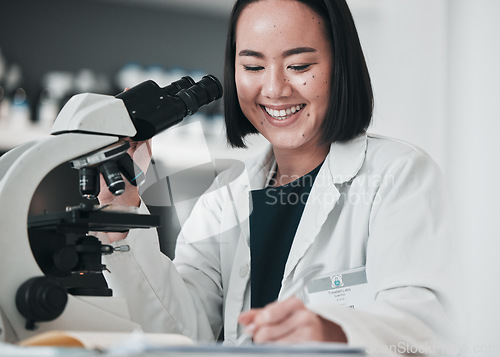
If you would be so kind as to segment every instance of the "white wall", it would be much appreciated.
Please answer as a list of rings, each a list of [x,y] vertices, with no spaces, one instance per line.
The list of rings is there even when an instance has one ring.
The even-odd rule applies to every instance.
[[[375,98],[374,120],[370,132],[396,137],[420,146],[430,154],[444,170],[446,165],[445,153],[446,149],[445,137],[446,125],[446,47],[447,23],[446,0],[348,0],[354,16],[371,75]]]
[[[403,139],[418,145],[430,153],[442,168],[446,176],[454,212],[454,237],[462,249],[463,287],[462,294],[467,299],[462,312],[468,315],[467,334],[464,345],[464,356],[500,356],[500,343],[498,326],[500,322],[500,238],[498,223],[500,219],[500,141],[498,137],[500,120],[500,0],[347,0],[351,5],[372,76],[376,103],[374,122],[370,131]]]
[[[496,0],[449,0],[450,27],[449,58],[449,76],[448,89],[449,99],[447,132],[449,173],[448,178],[455,205],[457,239],[464,241],[465,272],[463,292],[469,297],[468,309],[470,313],[469,335],[466,343],[468,356],[500,356],[500,342],[498,325],[500,321],[500,266],[499,262],[500,244],[499,221],[500,223],[500,142],[497,137],[500,126],[500,23],[500,2]]]

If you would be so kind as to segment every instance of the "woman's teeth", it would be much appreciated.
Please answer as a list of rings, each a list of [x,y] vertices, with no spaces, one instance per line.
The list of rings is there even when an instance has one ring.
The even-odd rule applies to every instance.
[[[275,119],[279,120],[283,120],[301,110],[305,105],[306,104],[301,104],[299,105],[293,106],[289,108],[278,110],[273,109],[266,107],[264,107],[266,111],[269,115]]]

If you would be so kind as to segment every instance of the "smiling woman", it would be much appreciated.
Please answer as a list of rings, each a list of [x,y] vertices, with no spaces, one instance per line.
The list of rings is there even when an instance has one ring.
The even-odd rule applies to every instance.
[[[284,151],[293,150],[295,155],[303,154],[309,156],[308,164],[301,176],[311,170],[323,161],[330,144],[323,144],[323,150],[318,150],[321,140],[321,129],[328,108],[330,81],[332,69],[332,51],[321,17],[305,5],[295,1],[275,1],[269,4],[258,2],[250,5],[241,13],[236,30],[236,39],[235,80],[239,103],[244,115],[260,133],[270,141],[277,157]]]
[[[430,346],[443,356],[456,340],[454,264],[442,258],[455,246],[447,232],[447,202],[442,176],[436,164],[420,148],[395,140],[366,134],[372,116],[373,98],[370,80],[352,16],[345,0],[237,0],[231,13],[226,49],[225,76],[225,114],[228,142],[235,147],[244,147],[247,134],[261,133],[271,144],[266,153],[221,173],[210,188],[198,201],[180,233],[173,263],[161,256],[146,233],[130,232],[126,238],[132,253],[112,258],[108,265],[115,273],[109,277],[109,285],[132,301],[132,315],[151,331],[180,331],[198,340],[216,339],[223,326],[225,343],[235,343],[247,328],[256,343],[279,341],[301,342],[322,341],[346,342],[373,351],[390,350],[404,343],[408,352]],[[320,276],[295,298],[280,300],[308,267],[316,264],[324,265]]]
[[[245,118],[239,103],[240,95],[235,78],[239,73],[238,65],[242,65],[243,57],[250,57],[261,62],[245,69],[252,71],[261,71],[267,69],[263,65],[264,60],[268,61],[268,71],[276,72],[277,68],[269,68],[272,60],[276,66],[278,60],[289,69],[282,76],[281,81],[289,83],[296,91],[302,86],[313,84],[314,88],[319,94],[312,98],[315,102],[326,101],[327,110],[322,115],[328,119],[321,123],[321,144],[329,144],[335,141],[348,141],[365,130],[370,124],[373,106],[373,95],[369,76],[355,27],[348,9],[344,2],[324,1],[269,2],[269,11],[256,18],[251,15],[260,1],[248,0],[237,2],[233,10],[226,47],[225,70],[225,112],[228,140],[235,147],[245,147],[243,138],[250,133],[257,133],[259,128]],[[255,48],[243,48],[246,40],[248,45],[255,45]],[[298,76],[290,77],[285,77],[293,71]],[[268,87],[263,90],[279,90],[279,86],[273,89]],[[314,47],[306,45],[309,41]],[[321,62],[315,63],[317,57]],[[312,91],[308,89],[302,92]]]

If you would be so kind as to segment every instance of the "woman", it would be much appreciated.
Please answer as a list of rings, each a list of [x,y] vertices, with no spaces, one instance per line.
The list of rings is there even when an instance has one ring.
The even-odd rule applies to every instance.
[[[449,262],[441,258],[451,245],[446,234],[444,188],[438,168],[425,153],[411,145],[366,134],[372,112],[372,92],[368,74],[352,17],[344,0],[244,0],[236,2],[231,17],[226,53],[225,82],[225,109],[228,140],[234,146],[243,147],[246,134],[259,132],[272,144],[268,153],[240,167],[234,167],[219,175],[210,190],[200,198],[180,233],[174,263],[159,253],[157,239],[149,232],[132,231],[126,239],[132,253],[109,256],[107,264],[115,273],[106,277],[116,294],[128,297],[132,315],[147,331],[180,332],[198,340],[214,340],[224,326],[224,340],[233,344],[246,328],[252,330],[254,342],[281,341],[338,341],[366,347],[373,351],[383,349],[411,352],[423,347],[443,348],[452,336],[450,314],[452,273]],[[323,270],[300,297],[272,303],[306,267],[319,263],[324,265]],[[102,203],[122,201],[139,205],[137,193],[129,185],[127,195],[116,199],[104,192],[99,196]],[[109,236],[110,240],[122,240],[123,236]]]

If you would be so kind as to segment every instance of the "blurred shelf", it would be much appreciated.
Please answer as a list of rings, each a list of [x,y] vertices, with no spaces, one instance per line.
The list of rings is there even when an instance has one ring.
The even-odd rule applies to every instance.
[[[218,16],[229,16],[231,10],[235,0],[167,0],[169,1],[161,0],[98,0],[101,1],[119,4],[127,4],[153,7],[161,9],[171,9],[183,11],[187,11],[198,14],[204,15],[208,14]]]
[[[203,165],[210,162],[220,161],[226,161],[228,166],[235,161],[244,161],[258,155],[268,148],[270,144],[265,138],[260,135],[252,135],[247,138],[247,148],[231,148],[227,142],[222,126],[218,126],[217,130],[211,130],[203,127],[201,123],[196,121],[187,124],[173,127],[166,131],[157,135],[153,138],[152,147],[153,156],[157,164],[164,165],[163,177],[179,171]]]
[[[0,152],[5,152],[15,147],[24,143],[36,140],[50,135],[49,130],[45,129],[38,128],[35,126],[26,129],[22,128],[11,128],[4,126],[0,125]]]

